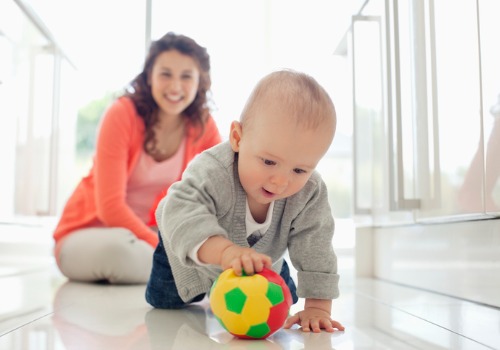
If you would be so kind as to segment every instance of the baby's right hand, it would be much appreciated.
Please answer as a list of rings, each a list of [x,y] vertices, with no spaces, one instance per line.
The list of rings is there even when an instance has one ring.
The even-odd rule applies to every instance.
[[[240,276],[243,270],[248,275],[252,275],[263,270],[264,267],[270,269],[272,266],[272,261],[270,257],[264,254],[259,253],[253,249],[238,246],[233,244],[229,246],[222,252],[221,261],[221,266],[223,270],[230,268],[232,268],[236,275]]]

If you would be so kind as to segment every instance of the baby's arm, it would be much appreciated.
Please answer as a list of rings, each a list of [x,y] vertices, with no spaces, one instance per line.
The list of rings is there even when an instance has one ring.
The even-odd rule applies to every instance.
[[[333,332],[337,329],[343,331],[344,327],[338,322],[331,319],[331,310],[332,302],[331,300],[315,299],[306,299],[304,310],[297,313],[286,320],[284,328],[289,329],[292,325],[297,324],[301,326],[303,331],[308,332],[312,331],[317,333],[324,329],[328,332]]]
[[[272,262],[271,258],[268,256],[257,252],[251,248],[240,247],[229,240],[221,236],[212,236],[205,241],[198,251],[198,258],[202,263],[220,265],[223,270],[230,268],[234,270],[237,275],[241,275],[243,269],[247,275],[251,275],[256,272],[260,272],[264,267],[271,268]]]

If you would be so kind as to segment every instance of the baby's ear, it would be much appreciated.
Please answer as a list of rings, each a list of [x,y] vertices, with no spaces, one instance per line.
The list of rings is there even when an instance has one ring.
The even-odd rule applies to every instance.
[[[241,141],[242,135],[242,127],[241,123],[237,121],[233,121],[231,124],[229,139],[232,148],[234,152],[239,152],[239,146]]]

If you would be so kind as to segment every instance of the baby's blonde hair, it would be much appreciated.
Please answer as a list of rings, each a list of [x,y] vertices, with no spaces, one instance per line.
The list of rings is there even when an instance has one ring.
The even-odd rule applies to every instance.
[[[334,104],[325,89],[313,78],[307,74],[288,69],[273,72],[261,79],[256,86],[249,97],[240,117],[240,121],[243,126],[248,125],[251,121],[258,113],[261,107],[274,108],[281,113],[285,113],[299,125],[303,126],[309,129],[315,129],[327,122],[331,122],[335,132],[336,120],[336,114]]]

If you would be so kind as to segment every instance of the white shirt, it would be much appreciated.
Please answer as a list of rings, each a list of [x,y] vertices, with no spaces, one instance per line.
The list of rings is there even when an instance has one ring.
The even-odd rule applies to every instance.
[[[256,222],[251,213],[247,199],[246,204],[246,216],[245,220],[247,237],[254,233],[258,232],[260,235],[262,237],[268,229],[270,225],[272,220],[272,216],[274,205],[274,201],[270,203],[269,207],[267,212],[266,219],[263,223]],[[194,247],[194,249],[187,255],[197,264],[202,266],[206,266],[209,264],[202,263],[198,258],[198,251],[202,245],[207,241],[203,239],[203,241]]]

